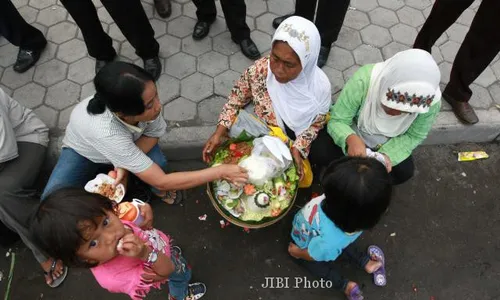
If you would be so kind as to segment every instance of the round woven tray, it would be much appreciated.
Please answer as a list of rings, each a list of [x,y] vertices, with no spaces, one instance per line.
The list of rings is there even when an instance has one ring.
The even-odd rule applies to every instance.
[[[233,216],[223,208],[219,202],[215,199],[212,184],[208,182],[207,187],[207,193],[210,199],[212,204],[218,213],[226,220],[231,223],[235,225],[243,228],[256,229],[263,228],[271,225],[277,222],[283,218],[290,210],[293,206],[297,195],[297,191],[296,189],[295,194],[289,205],[281,214],[276,217],[267,217],[259,221],[250,221],[245,222]]]

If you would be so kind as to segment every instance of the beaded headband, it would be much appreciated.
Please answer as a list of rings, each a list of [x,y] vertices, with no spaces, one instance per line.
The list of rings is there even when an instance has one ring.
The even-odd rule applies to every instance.
[[[417,96],[416,94],[411,95],[406,92],[404,93],[399,92],[401,91],[395,92],[394,88],[392,90],[389,88],[387,93],[386,94],[387,100],[390,101],[403,104],[408,104],[412,106],[416,105],[418,107],[422,106],[423,108],[428,107],[430,107],[434,99],[434,95],[421,96]]]

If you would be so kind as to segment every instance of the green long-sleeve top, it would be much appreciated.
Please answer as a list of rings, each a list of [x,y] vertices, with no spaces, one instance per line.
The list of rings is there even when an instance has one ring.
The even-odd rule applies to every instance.
[[[370,79],[374,64],[370,64],[362,67],[348,80],[335,104],[331,107],[330,111],[331,117],[326,128],[336,144],[343,149],[344,153],[347,153],[347,147],[346,140],[349,135],[356,134],[351,127],[352,123],[356,124],[362,107],[363,107],[370,84]],[[407,131],[403,134],[396,137],[391,138],[377,150],[379,152],[385,154],[389,157],[393,166],[397,165],[409,157],[414,149],[421,144],[428,134],[436,117],[440,110],[441,103],[440,102],[431,106],[428,112],[419,114]]]

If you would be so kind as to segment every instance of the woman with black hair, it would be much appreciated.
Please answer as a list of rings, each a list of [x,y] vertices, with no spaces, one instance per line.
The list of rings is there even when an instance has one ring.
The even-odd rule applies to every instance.
[[[42,195],[42,200],[55,191],[65,187],[82,187],[104,168],[114,167],[117,172],[116,183],[126,183],[129,172],[133,173],[141,180],[151,186],[154,193],[168,204],[178,204],[181,200],[181,193],[176,193],[175,190],[183,190],[222,178],[237,183],[245,182],[248,174],[237,165],[225,165],[198,171],[165,174],[167,161],[158,144],[158,140],[166,132],[166,124],[161,114],[161,105],[155,84],[151,75],[140,67],[124,62],[112,62],[105,66],[94,79],[96,94],[80,102],[72,112],[63,142],[63,147],[57,164]]]

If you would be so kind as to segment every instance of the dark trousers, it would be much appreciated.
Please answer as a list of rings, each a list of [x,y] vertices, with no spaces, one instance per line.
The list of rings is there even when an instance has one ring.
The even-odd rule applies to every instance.
[[[101,0],[103,5],[109,13],[123,34],[135,49],[138,56],[144,59],[148,59],[158,56],[159,50],[159,45],[154,36],[154,31],[139,0]],[[116,52],[112,44],[112,39],[105,32],[102,27],[97,14],[97,10],[91,0],[61,0],[61,1],[81,30],[90,56],[100,60],[111,61],[116,56]]]
[[[321,38],[321,46],[330,47],[337,39],[345,17],[345,15],[349,6],[350,0],[296,0],[295,15],[303,17],[314,22],[314,17],[316,10],[316,6],[318,6],[315,23],[319,31]]]
[[[246,6],[244,0],[220,0],[227,26],[231,34],[233,41],[239,43],[241,40],[250,38],[250,30],[246,22]],[[216,20],[217,13],[215,4],[215,0],[193,0],[193,2],[197,8],[197,12],[196,12],[198,20],[210,23]]]
[[[457,101],[469,101],[472,95],[472,92],[469,86],[484,70],[489,64],[500,50],[500,1],[496,0],[482,0],[468,32],[454,60],[450,76],[450,80],[442,95],[452,98]],[[431,52],[431,48],[437,40],[458,18],[463,12],[467,8],[475,1],[472,0],[437,0],[434,5],[428,18],[417,37],[415,41],[414,47],[418,48]]]
[[[15,7],[10,0],[0,0],[0,35],[5,37],[12,44],[26,50],[40,50],[44,48],[47,42],[42,33],[37,29],[26,22]]]
[[[335,262],[313,261],[308,261],[300,259],[294,260],[300,265],[309,271],[313,276],[327,280],[332,282],[332,287],[342,292],[344,292],[348,284],[349,280],[342,276],[335,264]],[[359,251],[354,244],[350,244],[349,246],[344,249],[342,255],[346,255],[350,261],[362,269],[364,269],[366,265],[370,259],[367,253]]]

